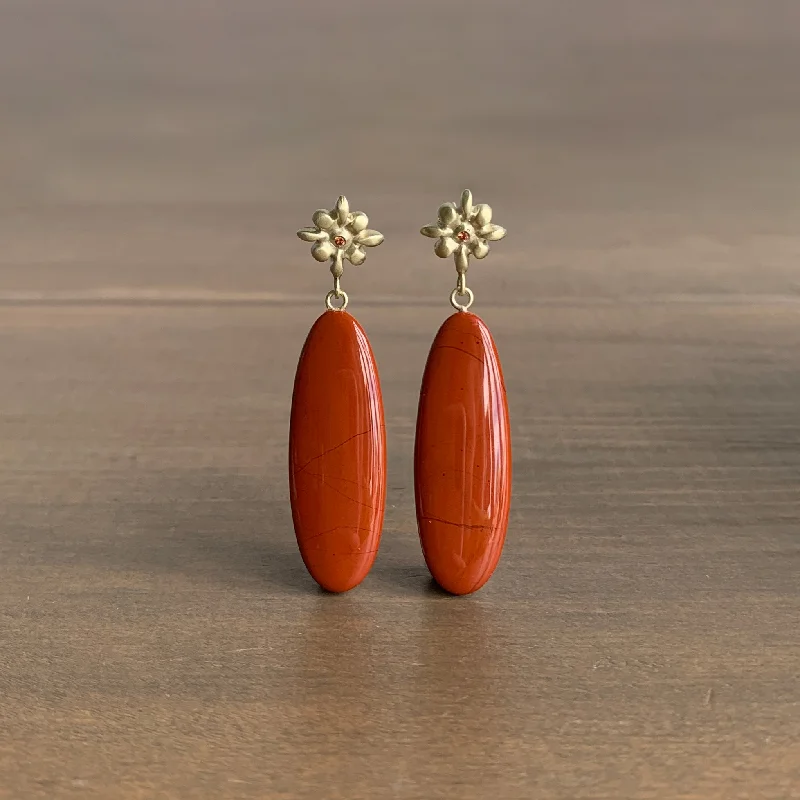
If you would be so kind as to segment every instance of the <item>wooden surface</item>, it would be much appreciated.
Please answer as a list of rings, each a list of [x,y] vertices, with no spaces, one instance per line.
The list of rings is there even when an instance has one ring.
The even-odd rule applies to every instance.
[[[498,2],[488,20],[462,2],[367,3],[155,2],[4,0],[0,10],[0,798],[525,799],[783,800],[800,797],[800,184],[798,180],[800,19],[794,2]],[[435,591],[424,568],[414,523],[411,463],[417,393],[428,347],[444,315],[456,273],[416,231],[466,185],[494,207],[510,237],[469,272],[479,311],[494,332],[508,384],[514,442],[514,494],[507,550],[492,581],[474,597],[455,599]],[[287,496],[286,443],[292,371],[330,279],[293,232],[343,191],[388,238],[344,278],[352,309],[371,337],[383,381],[389,444],[389,493],[383,543],[374,571],[348,596],[324,596],[305,573],[292,534]]]

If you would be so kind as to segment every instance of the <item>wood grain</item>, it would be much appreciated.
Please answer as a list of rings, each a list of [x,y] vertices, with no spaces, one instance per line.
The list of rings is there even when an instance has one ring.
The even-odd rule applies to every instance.
[[[785,800],[800,797],[800,324],[797,70],[800,66],[798,5],[790,2],[498,2],[489,19],[461,2],[307,3],[5,0],[0,11],[0,641],[0,798],[198,798],[552,800]],[[375,569],[359,588],[337,598],[321,594],[303,568],[291,528],[286,470],[289,405],[297,356],[330,281],[292,233],[343,190],[388,238],[363,267],[344,274],[352,310],[370,336],[381,373],[389,447],[387,520]],[[507,546],[493,581],[471,598],[452,598],[435,590],[426,571],[414,526],[413,431],[422,369],[456,275],[415,231],[466,186],[491,205],[510,236],[469,273],[478,312],[491,328],[502,359],[512,417],[514,488]],[[468,97],[432,90],[470,64]],[[343,44],[332,69],[331,37]]]

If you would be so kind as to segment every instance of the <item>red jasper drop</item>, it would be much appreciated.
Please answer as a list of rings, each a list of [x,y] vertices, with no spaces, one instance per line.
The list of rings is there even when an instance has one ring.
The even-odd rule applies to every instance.
[[[379,378],[372,350],[364,330],[348,312],[328,310],[319,317],[308,334],[297,368],[292,403],[289,440],[289,474],[291,506],[296,536],[303,560],[311,575],[324,589],[334,592],[346,591],[358,585],[368,573],[377,554],[384,514],[386,489],[386,449],[384,416]]]
[[[415,449],[415,487],[418,527],[426,563],[438,584],[448,592],[459,595],[468,594],[481,588],[491,576],[499,561],[505,539],[509,516],[512,474],[510,432],[506,393],[499,357],[489,329],[479,317],[469,312],[456,312],[443,323],[433,342],[425,369],[420,396]]]

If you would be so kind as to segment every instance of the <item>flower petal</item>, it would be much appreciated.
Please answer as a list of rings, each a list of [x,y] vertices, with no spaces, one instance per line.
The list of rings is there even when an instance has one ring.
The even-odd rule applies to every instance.
[[[462,194],[461,201],[461,210],[463,215],[466,220],[469,220],[473,212],[473,201],[472,194],[469,189],[465,189]]]
[[[367,215],[362,212],[354,212],[351,221],[348,226],[352,233],[356,234],[366,229],[369,221]]]
[[[334,210],[340,225],[344,226],[347,223],[349,214],[349,204],[345,196],[340,196],[338,199]]]
[[[466,245],[461,245],[455,253],[455,262],[458,273],[466,272],[469,264],[469,247]]]
[[[484,241],[478,240],[475,244],[472,249],[472,254],[476,259],[480,259],[485,258],[488,254],[490,249],[488,244]]]
[[[441,227],[434,225],[423,227],[420,232],[425,236],[431,238],[435,238],[452,236],[453,230],[447,227]]]
[[[345,252],[345,257],[353,265],[357,266],[363,263],[366,259],[366,253],[364,249],[354,244],[352,244]]]
[[[474,210],[474,224],[478,227],[482,227],[487,225],[490,223],[492,216],[492,208],[487,204],[478,204]]]
[[[436,240],[434,248],[435,254],[441,258],[445,258],[449,256],[460,246],[456,240],[449,236],[445,237],[444,236]]]
[[[355,236],[353,241],[358,244],[368,247],[373,247],[381,244],[384,240],[383,234],[376,230],[368,230],[370,229],[360,232]]]
[[[442,227],[451,227],[454,222],[458,219],[459,213],[454,203],[446,203],[439,208],[438,217]]]
[[[333,244],[329,241],[326,240],[315,243],[311,250],[312,255],[317,261],[322,262],[329,260],[336,250]]]
[[[330,230],[335,226],[336,222],[326,209],[318,209],[312,216],[312,220],[317,228],[321,230]]]
[[[477,231],[479,237],[488,241],[496,241],[502,239],[507,233],[506,229],[501,226],[492,224],[487,224]]]
[[[328,239],[329,235],[326,231],[322,231],[315,228],[304,228],[296,232],[298,237],[303,241],[310,242],[322,241]]]

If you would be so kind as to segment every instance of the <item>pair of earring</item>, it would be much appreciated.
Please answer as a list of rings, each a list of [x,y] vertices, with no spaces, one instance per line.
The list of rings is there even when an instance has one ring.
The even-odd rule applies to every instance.
[[[327,591],[344,592],[360,584],[371,568],[379,549],[386,497],[386,437],[380,381],[372,349],[364,329],[346,310],[348,297],[341,287],[344,259],[357,266],[366,260],[365,248],[380,245],[384,235],[368,228],[368,217],[360,211],[351,212],[346,198],[340,196],[333,210],[316,210],[312,227],[297,231],[300,239],[313,243],[312,255],[319,262],[329,261],[334,285],[325,298],[326,311],[314,322],[301,352],[294,385],[289,434],[289,484],[294,527],[302,558],[312,577]],[[499,357],[489,329],[478,316],[468,311],[475,298],[465,281],[470,257],[483,258],[490,252],[488,242],[502,239],[507,231],[491,222],[491,207],[473,204],[471,192],[464,190],[460,202],[441,205],[436,224],[422,228],[421,234],[436,239],[434,253],[443,258],[453,255],[459,280],[449,299],[456,312],[444,321],[435,337],[425,366],[419,401],[414,460],[416,512],[423,555],[433,577],[444,590],[457,595],[471,594],[487,582],[499,561],[507,530],[511,491],[511,448],[507,400]]]

